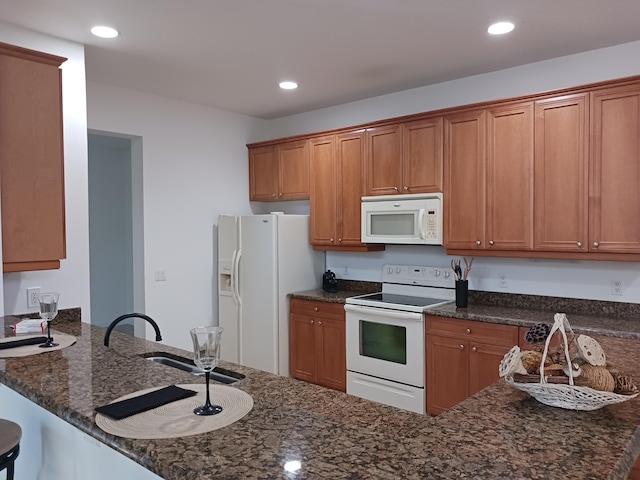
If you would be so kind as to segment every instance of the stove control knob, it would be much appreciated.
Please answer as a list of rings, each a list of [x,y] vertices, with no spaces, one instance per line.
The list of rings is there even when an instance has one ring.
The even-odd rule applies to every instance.
[[[395,272],[396,270],[396,273],[400,274],[402,270],[402,268],[400,267],[396,267]]]
[[[450,276],[450,272],[446,271],[444,273],[444,277],[447,278],[451,277]]]
[[[392,267],[388,267],[387,270],[388,273],[391,274],[393,273],[393,269]]]
[[[439,277],[441,273],[439,270],[435,270],[434,275],[436,276],[434,277]]]

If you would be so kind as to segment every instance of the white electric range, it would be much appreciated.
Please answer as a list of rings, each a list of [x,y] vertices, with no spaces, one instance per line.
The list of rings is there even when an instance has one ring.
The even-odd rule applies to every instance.
[[[434,307],[455,300],[455,282],[453,274],[449,268],[408,265],[384,265],[382,276],[382,291],[348,298],[345,305],[346,319],[347,393],[374,401],[425,414],[425,336],[424,313]]]

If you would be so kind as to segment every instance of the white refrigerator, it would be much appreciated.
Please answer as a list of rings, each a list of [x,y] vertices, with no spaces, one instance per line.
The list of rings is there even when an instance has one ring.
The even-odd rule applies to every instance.
[[[218,219],[218,299],[219,325],[224,328],[221,346],[221,359],[281,375],[289,376],[289,301],[287,295],[294,292],[320,288],[324,265],[324,252],[314,251],[309,242],[309,215],[266,214],[249,216],[235,216],[221,215]]]

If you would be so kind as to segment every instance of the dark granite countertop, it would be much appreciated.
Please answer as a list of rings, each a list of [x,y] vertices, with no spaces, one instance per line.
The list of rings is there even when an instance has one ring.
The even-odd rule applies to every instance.
[[[437,418],[423,416],[374,403],[297,380],[223,362],[220,366],[246,375],[246,379],[232,385],[251,394],[255,407],[242,420],[208,434],[163,440],[129,440],[106,434],[96,426],[94,408],[141,389],[179,383],[203,383],[203,378],[143,359],[141,355],[162,351],[189,358],[192,353],[114,332],[109,347],[102,346],[105,329],[78,322],[53,322],[56,329],[77,336],[77,344],[63,350],[0,361],[0,382],[66,421],[166,479],[427,479],[477,478],[492,479],[624,479],[640,449],[640,399],[590,412],[576,412],[545,406],[500,381]],[[615,357],[627,359],[619,366],[640,379],[635,340],[608,337],[605,349]],[[284,470],[286,461],[300,460],[302,468],[293,474]]]
[[[475,291],[470,293],[470,300],[467,308],[457,308],[454,301],[439,306],[430,308],[427,314],[445,317],[529,327],[536,323],[547,323],[552,325],[555,312],[566,313],[572,329],[576,332],[640,340],[640,305],[633,304],[523,295],[514,295]],[[320,289],[289,294],[293,298],[297,298],[338,303],[345,303],[346,298],[356,295],[378,291],[374,282],[357,291],[341,290],[333,295]]]

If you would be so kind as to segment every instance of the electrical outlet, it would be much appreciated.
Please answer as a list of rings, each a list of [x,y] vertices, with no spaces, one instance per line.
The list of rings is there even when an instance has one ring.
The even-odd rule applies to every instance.
[[[39,307],[39,295],[41,292],[41,288],[39,287],[30,287],[28,288],[27,289],[27,306],[30,307]]]
[[[507,278],[505,274],[500,274],[498,278],[499,280],[499,288],[507,289],[508,287],[508,283]]]
[[[611,294],[613,295],[622,296],[623,294],[623,282],[620,280],[611,280]]]

